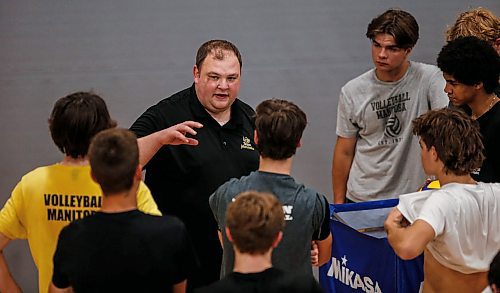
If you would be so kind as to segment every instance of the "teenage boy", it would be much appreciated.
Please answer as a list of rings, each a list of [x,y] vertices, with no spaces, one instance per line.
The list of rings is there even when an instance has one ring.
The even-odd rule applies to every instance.
[[[448,95],[450,103],[454,106],[466,106],[470,111],[471,117],[479,123],[484,149],[485,160],[478,170],[474,170],[472,175],[475,180],[483,182],[500,182],[500,139],[498,135],[500,131],[500,103],[495,91],[499,86],[500,62],[500,57],[489,43],[478,38],[470,36],[453,40],[443,47],[437,58],[437,64],[442,71],[446,82],[444,90]]]
[[[52,258],[56,245],[58,236],[62,228],[72,221],[93,214],[101,208],[102,200],[102,192],[98,184],[93,181],[90,175],[90,168],[87,154],[90,142],[93,136],[103,130],[114,127],[116,123],[111,118],[104,100],[96,94],[89,92],[78,92],[59,99],[55,104],[49,119],[49,128],[53,141],[64,155],[62,161],[52,165],[40,167],[23,176],[12,192],[11,196],[0,212],[0,292],[18,292],[20,289],[9,272],[7,264],[1,252],[13,239],[27,239],[34,262],[38,270],[38,283],[40,292],[47,292],[52,272]],[[146,185],[141,183],[137,194],[138,208],[145,212],[161,215]]]
[[[103,194],[101,211],[83,219],[72,222],[61,231],[54,256],[54,270],[50,292],[185,292],[187,275],[197,267],[191,244],[184,224],[176,218],[167,216],[162,217],[145,214],[137,209],[136,193],[141,182],[141,166],[139,162],[139,152],[136,137],[132,132],[124,129],[110,129],[97,134],[90,145],[89,154],[92,178],[101,186]]]
[[[421,149],[421,158],[424,169],[428,175],[434,175],[441,182],[441,189],[430,191],[426,194],[417,193],[400,196],[400,204],[389,213],[384,225],[387,232],[388,240],[397,255],[404,259],[412,259],[424,252],[424,275],[423,292],[479,292],[487,286],[487,272],[491,261],[500,248],[500,184],[476,182],[469,173],[481,165],[484,158],[480,132],[473,120],[460,110],[444,109],[429,112],[413,120],[413,133],[419,137]]]
[[[231,179],[216,190],[209,200],[212,211],[219,226],[219,234],[222,238],[223,248],[223,258],[221,276],[225,276],[233,270],[234,255],[233,250],[225,231],[226,224],[224,216],[228,205],[243,191],[253,190],[272,193],[276,196],[283,205],[286,223],[283,239],[280,246],[273,252],[273,263],[276,267],[285,271],[292,271],[312,275],[311,260],[311,241],[317,243],[319,253],[318,257],[320,266],[330,260],[332,237],[330,233],[329,222],[330,215],[328,201],[324,196],[296,181],[291,175],[293,156],[300,145],[303,131],[307,123],[306,114],[296,105],[286,100],[272,99],[263,102],[257,106],[255,122],[256,128],[254,137],[260,156],[259,169],[247,176],[236,179]]]
[[[410,55],[419,37],[418,23],[412,15],[406,11],[390,9],[372,20],[368,26],[366,36],[371,40],[371,51],[374,68],[348,82],[341,90],[337,114],[337,138],[333,156],[332,176],[334,203],[343,203],[347,200],[356,202],[392,198],[399,194],[415,191],[425,180],[425,175],[420,164],[413,163],[418,159],[418,145],[411,133],[411,121],[428,110],[445,107],[448,101],[442,90],[445,83],[437,66],[410,61]]]
[[[198,291],[198,293],[227,293],[231,292],[248,293],[260,292],[264,293],[271,292],[295,292],[299,293],[314,292],[322,292],[313,276],[288,273],[274,267],[271,259],[274,250],[279,244],[283,236],[283,231],[285,224],[283,208],[275,196],[271,194],[251,191],[238,195],[233,202],[229,204],[225,217],[226,221],[225,233],[232,245],[235,255],[233,272],[227,275],[220,281]]]

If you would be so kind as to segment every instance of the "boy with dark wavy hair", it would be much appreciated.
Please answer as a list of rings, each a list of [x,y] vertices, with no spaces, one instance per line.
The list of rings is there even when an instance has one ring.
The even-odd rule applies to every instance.
[[[486,274],[490,263],[500,247],[500,184],[476,182],[470,175],[471,171],[480,166],[483,160],[481,136],[476,123],[464,113],[458,110],[444,109],[427,112],[413,121],[413,131],[420,139],[422,165],[427,174],[436,176],[442,187],[438,190],[400,196],[400,204],[391,211],[386,220],[385,225],[389,242],[398,256],[404,259],[412,259],[424,252],[424,277],[423,292],[479,292],[487,286]]]

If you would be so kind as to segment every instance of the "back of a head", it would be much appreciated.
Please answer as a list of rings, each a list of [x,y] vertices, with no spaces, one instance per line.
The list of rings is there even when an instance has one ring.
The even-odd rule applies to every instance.
[[[474,36],[491,44],[494,43],[497,38],[500,38],[500,18],[496,17],[491,11],[482,7],[478,7],[464,12],[459,15],[455,23],[446,32],[446,40],[451,41],[461,37]]]
[[[139,164],[139,152],[136,137],[130,130],[115,128],[103,131],[97,134],[92,141],[89,150],[89,159],[93,176],[102,189],[104,194],[107,195],[127,191],[132,187],[137,168]]]
[[[89,92],[76,92],[60,99],[56,102],[49,118],[49,127],[53,141],[64,154],[73,158],[83,157],[87,155],[90,142],[94,135],[103,130],[116,126],[116,124],[111,118],[104,100],[96,94]]]
[[[459,82],[468,85],[476,85],[482,81],[485,91],[492,94],[499,85],[500,61],[500,57],[489,43],[476,37],[470,36],[468,37],[461,37],[448,42],[441,50],[437,59],[437,64],[441,71],[452,76]]]
[[[488,273],[488,282],[490,286],[495,285],[498,291],[496,292],[500,292],[500,250],[496,255],[492,261],[490,265],[490,269]]]
[[[444,169],[446,173],[450,172],[456,175],[465,175],[470,173],[481,166],[484,159],[483,153],[484,149],[478,124],[463,112],[459,110],[444,108],[445,109],[432,110],[424,114],[413,120],[413,133],[419,136],[428,148],[435,147],[439,159],[444,163]]]
[[[233,243],[239,252],[251,254],[264,254],[271,248],[279,233],[283,229],[285,224],[282,206],[274,195],[267,193],[250,191],[239,194],[229,206],[226,212],[226,223],[232,237]]]
[[[366,35],[370,40],[374,40],[377,34],[387,34],[393,36],[397,46],[401,48],[413,48],[416,44],[419,38],[419,27],[415,18],[409,13],[405,11],[397,9],[390,9],[373,19],[368,26]]]
[[[307,124],[307,119],[306,115],[298,106],[291,102],[279,99],[270,99],[262,102],[256,108],[256,119],[255,121],[258,138],[257,147],[261,156],[265,158],[269,158],[275,160],[282,160],[287,159],[294,155],[299,144],[304,130]]]
[[[241,69],[242,65],[242,58],[240,53],[237,47],[232,43],[226,40],[222,40],[214,39],[215,40],[210,40],[202,44],[198,50],[196,56],[196,68],[201,69],[203,63],[206,58],[209,54],[213,54],[214,57],[219,60],[223,60],[225,56],[224,53],[227,52],[232,52],[237,58],[239,62]]]

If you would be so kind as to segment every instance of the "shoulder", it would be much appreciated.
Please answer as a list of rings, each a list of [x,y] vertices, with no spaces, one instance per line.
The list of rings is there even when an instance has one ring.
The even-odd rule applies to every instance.
[[[251,114],[253,115],[255,112],[252,107],[238,98],[238,99],[235,100],[234,104],[239,108],[246,113]]]
[[[77,235],[81,233],[84,231],[86,226],[91,222],[93,222],[94,218],[94,215],[89,215],[89,216],[79,219],[76,220],[71,222],[62,229],[59,235],[59,239],[69,240],[73,239]]]
[[[255,116],[255,112],[252,107],[245,103],[239,99],[236,99],[233,104],[233,109],[236,109],[241,113],[242,119],[247,121],[251,123],[253,128]]]
[[[305,186],[301,184],[298,184],[299,188],[301,188],[303,193],[307,196],[308,199],[312,200],[316,200],[316,201],[321,203],[321,205],[325,205],[329,202],[328,201],[325,196],[312,188]]]
[[[156,104],[150,107],[147,111],[161,111],[161,112],[178,109],[180,107],[187,107],[192,93],[192,89],[193,88],[189,87],[178,92],[168,97],[163,99]]]
[[[198,293],[228,293],[237,291],[238,289],[242,289],[241,283],[240,285],[233,277],[233,273],[231,273],[220,280],[207,286],[200,288],[197,289],[193,292]]]
[[[227,195],[232,195],[240,190],[245,189],[245,185],[252,181],[252,179],[255,175],[253,174],[256,172],[251,172],[249,175],[243,176],[240,178],[232,178],[227,181],[219,187],[215,193],[220,195],[218,196]]]
[[[422,78],[426,78],[430,80],[432,80],[437,76],[442,77],[442,73],[440,69],[437,66],[429,64],[412,61],[410,61],[412,73],[411,75],[416,76],[421,76]]]
[[[442,189],[433,190],[423,204],[423,205],[418,217],[440,217],[447,214],[451,211],[455,209],[459,195],[463,194],[464,189],[460,185],[454,186],[447,185],[447,186],[440,188]]]
[[[447,186],[447,188],[442,188],[434,190],[433,189],[431,193],[429,196],[426,201],[433,202],[445,202],[449,201],[453,198],[453,194],[457,192],[461,193],[464,189],[459,186]],[[452,202],[449,203],[452,204]]]
[[[219,203],[228,202],[232,200],[232,198],[242,190],[242,179],[243,181],[245,176],[241,178],[232,178],[228,181],[224,183],[216,189],[216,191],[211,195],[209,199],[210,203],[219,202]]]
[[[64,166],[57,164],[52,164],[54,165],[42,166],[37,168],[23,175],[17,186],[21,188],[25,191],[29,192],[35,190],[39,190],[47,186],[51,186],[56,183],[58,179],[63,180],[67,176],[76,172],[79,174],[83,174],[85,176],[77,176],[79,183],[86,183],[95,184],[91,178],[89,173],[85,173],[90,171],[90,166],[72,167]]]
[[[307,275],[296,273],[286,273],[275,268],[276,272],[274,274],[274,287],[279,290],[275,291],[278,292],[322,292],[316,280],[311,275]]]
[[[374,73],[374,69],[371,69],[352,79],[345,84],[342,88],[344,90],[360,87],[360,84],[372,83],[374,81],[373,77]]]
[[[21,181],[29,181],[33,180],[38,179],[43,176],[44,177],[48,175],[51,171],[57,168],[57,165],[50,165],[46,166],[41,166],[34,169],[22,176]]]
[[[184,223],[178,218],[176,216],[170,215],[154,215],[143,212],[138,210],[138,217],[152,225],[156,225],[156,227],[160,228],[171,228],[169,227],[180,229],[184,229],[185,227]]]

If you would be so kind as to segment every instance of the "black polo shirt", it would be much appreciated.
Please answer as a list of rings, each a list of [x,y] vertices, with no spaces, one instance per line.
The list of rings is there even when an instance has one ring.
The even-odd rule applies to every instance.
[[[202,268],[202,280],[195,283],[206,284],[218,280],[222,255],[220,244],[217,235],[217,225],[208,203],[209,196],[222,184],[232,178],[247,175],[258,168],[259,155],[253,140],[254,130],[254,112],[251,107],[237,99],[231,107],[231,120],[222,127],[210,116],[198,99],[193,86],[175,94],[151,107],[134,122],[131,129],[139,138],[191,119],[201,123],[205,126],[197,131],[198,146],[163,146],[145,167],[146,171],[145,182],[151,190],[153,196],[162,213],[176,216],[183,220],[193,240]]]

